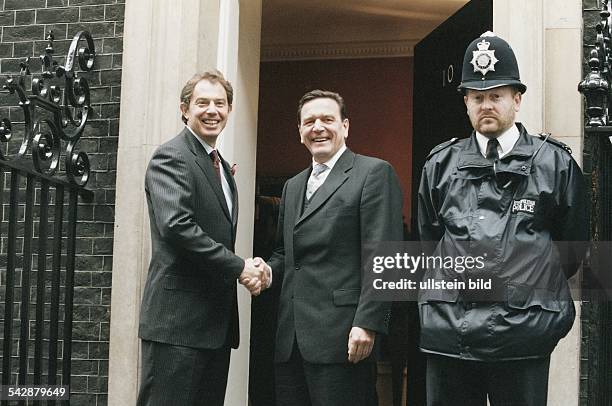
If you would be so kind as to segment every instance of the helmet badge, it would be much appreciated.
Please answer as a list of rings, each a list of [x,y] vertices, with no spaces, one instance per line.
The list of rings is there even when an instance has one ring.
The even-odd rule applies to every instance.
[[[495,50],[489,50],[490,43],[484,39],[477,43],[478,50],[473,52],[473,57],[470,63],[474,66],[474,72],[478,71],[484,76],[490,71],[495,71],[495,64],[499,61],[495,56]]]

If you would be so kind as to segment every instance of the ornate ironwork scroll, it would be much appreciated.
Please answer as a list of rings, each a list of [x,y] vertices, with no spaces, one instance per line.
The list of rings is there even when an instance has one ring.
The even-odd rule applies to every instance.
[[[41,55],[42,71],[41,76],[32,79],[30,96],[26,90],[26,79],[30,74],[30,58],[26,58],[20,65],[21,71],[19,77],[8,79],[3,88],[16,95],[24,116],[24,135],[18,152],[13,157],[3,154],[0,149],[0,160],[28,160],[30,152],[34,169],[38,172],[52,177],[59,169],[62,152],[64,152],[64,169],[69,182],[79,186],[85,186],[89,178],[90,166],[87,154],[76,149],[91,112],[89,86],[85,77],[78,77],[77,67],[84,71],[91,71],[94,65],[95,51],[93,40],[89,32],[80,30],[73,38],[66,57],[65,64],[61,66],[54,58],[53,33],[49,32],[47,37],[48,43],[44,55]],[[13,125],[8,118],[0,118],[0,143],[8,143],[14,133]],[[64,81],[63,88],[55,83]],[[61,148],[64,140],[65,150]],[[41,114],[44,110],[49,114]]]
[[[579,91],[584,94],[586,101],[587,127],[599,127],[609,125],[610,121],[609,108],[612,95],[610,91],[612,82],[611,71],[612,54],[610,50],[612,34],[610,28],[610,17],[611,13],[609,0],[602,0],[600,13],[601,21],[596,27],[597,33],[595,47],[590,51],[588,63],[590,70],[578,87]]]

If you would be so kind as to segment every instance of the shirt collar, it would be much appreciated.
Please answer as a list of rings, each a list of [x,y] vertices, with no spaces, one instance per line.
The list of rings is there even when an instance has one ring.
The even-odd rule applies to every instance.
[[[194,133],[194,131],[188,126],[185,127],[190,131],[190,132],[200,143],[205,149],[207,154],[210,155],[210,153],[216,148],[214,148],[204,141]]]
[[[499,156],[502,157],[508,153],[514,146],[517,140],[519,139],[520,133],[516,125],[513,124],[512,126],[499,136],[497,138],[499,145]],[[483,156],[486,157],[487,144],[490,139],[478,132],[476,132],[476,136],[480,151]]]
[[[344,144],[334,155],[331,159],[323,163],[326,166],[331,170],[334,166],[344,151],[348,148]],[[312,164],[313,168],[317,163],[313,157]]]

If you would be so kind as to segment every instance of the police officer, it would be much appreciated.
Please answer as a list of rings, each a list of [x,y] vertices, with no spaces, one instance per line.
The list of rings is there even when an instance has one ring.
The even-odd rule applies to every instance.
[[[486,404],[487,396],[491,405],[546,406],[550,355],[559,340],[567,334],[573,323],[575,311],[566,279],[575,273],[583,252],[572,243],[562,249],[555,245],[559,242],[588,240],[588,223],[583,176],[568,147],[547,135],[532,136],[515,120],[526,86],[521,82],[514,52],[508,43],[491,32],[486,32],[467,47],[463,64],[462,81],[458,90],[463,93],[468,115],[474,130],[470,138],[454,139],[434,148],[427,158],[420,183],[418,220],[421,241],[430,241],[436,255],[480,256],[484,266],[460,273],[454,269],[429,269],[424,278],[439,280],[464,281],[466,289],[420,290],[419,307],[421,319],[421,350],[427,354],[427,405],[477,406]],[[490,282],[493,288],[470,288],[469,284],[477,281]]]

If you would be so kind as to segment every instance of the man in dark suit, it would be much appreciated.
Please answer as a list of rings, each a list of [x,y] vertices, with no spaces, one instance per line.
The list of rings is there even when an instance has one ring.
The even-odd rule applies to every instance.
[[[375,367],[372,352],[378,334],[386,332],[390,303],[370,301],[363,292],[361,281],[361,244],[370,241],[402,241],[402,196],[397,176],[390,164],[382,160],[356,154],[346,148],[345,141],[348,136],[349,122],[342,97],[334,92],[315,90],[304,95],[299,103],[298,124],[301,141],[312,154],[313,164],[285,184],[279,214],[279,245],[269,262],[274,275],[274,283],[282,283],[275,354],[277,404],[283,406],[362,406],[375,404]]]
[[[239,339],[236,279],[255,294],[268,285],[268,275],[250,259],[246,261],[234,254],[238,212],[237,190],[230,167],[215,149],[217,138],[225,126],[232,107],[233,89],[218,70],[194,75],[182,89],[180,109],[186,126],[176,137],[159,147],[152,156],[146,174],[145,187],[151,227],[152,256],[141,308],[139,334],[142,341],[142,374],[138,405],[181,406],[193,405],[220,406],[224,403],[231,348],[237,348]]]

